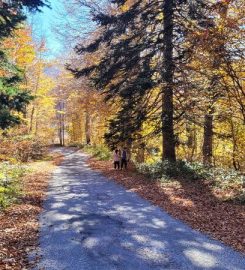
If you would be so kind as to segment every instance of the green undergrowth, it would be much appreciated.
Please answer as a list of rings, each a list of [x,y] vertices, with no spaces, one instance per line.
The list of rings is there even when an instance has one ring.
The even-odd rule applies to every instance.
[[[87,146],[83,146],[82,148],[85,152],[90,154],[94,157],[95,157],[99,160],[103,160],[105,161],[110,160],[111,156],[111,152],[106,146],[100,145],[85,145]]]
[[[191,180],[196,180],[203,179],[207,178],[208,174],[207,169],[206,171],[205,167],[198,163],[190,163],[180,160],[179,160],[175,163],[174,163],[167,161],[161,162],[163,161],[158,161],[153,163],[147,164],[149,163],[140,163],[136,164],[136,167],[139,172],[144,174],[151,178],[152,179],[160,179],[165,180],[173,178],[183,178]]]
[[[17,201],[18,196],[21,194],[20,181],[26,172],[25,168],[19,164],[11,164],[7,162],[3,162],[1,163],[0,164],[0,210],[5,208],[9,206],[11,204]]]
[[[208,168],[203,165],[199,163],[192,163],[180,160],[179,159],[176,163],[172,163],[168,161],[158,161],[154,163],[148,164],[146,163],[136,164],[137,171],[147,176],[152,181],[156,180],[166,182],[174,180],[195,181],[207,180],[213,190],[218,190],[228,195],[223,198],[229,201],[229,200],[238,202],[244,204],[245,202],[245,175],[242,173],[237,171],[214,167]]]

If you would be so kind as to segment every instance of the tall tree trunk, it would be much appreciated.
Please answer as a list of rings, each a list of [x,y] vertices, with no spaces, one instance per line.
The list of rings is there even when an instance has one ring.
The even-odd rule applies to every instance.
[[[62,135],[62,128],[61,121],[61,117],[60,115],[59,128],[59,136],[60,146],[64,145],[63,144]]]
[[[209,111],[205,116],[204,125],[204,131],[203,152],[203,161],[204,165],[208,166],[212,165],[213,157],[213,120],[214,108],[213,106],[216,101],[219,97],[219,93],[214,93],[214,95],[211,101],[212,105]],[[214,54],[213,64],[212,66],[215,71],[219,69],[222,63],[222,59],[226,56],[222,53],[225,51],[225,42],[221,40],[221,43],[219,44],[214,52],[216,51],[215,56]],[[225,20],[227,18],[229,1],[223,5],[219,12],[221,17]],[[210,89],[215,89],[219,83],[220,79],[218,75],[214,74],[211,80]]]
[[[30,123],[29,132],[30,134],[33,130],[34,120],[34,116],[36,109],[36,102],[34,101],[31,112],[30,119]],[[37,81],[36,79],[35,87],[34,96],[36,97],[40,83],[41,70],[39,68],[38,72]]]
[[[196,127],[192,125],[188,122],[187,121],[186,127],[187,137],[188,135],[187,141],[187,145],[188,149],[187,154],[187,160],[191,162],[193,161],[193,157],[196,149]]]
[[[62,116],[60,113],[59,118],[59,138],[60,146],[63,146],[63,125],[62,120]]]
[[[60,114],[59,112],[57,116],[58,118],[58,125],[59,123],[58,130],[59,128],[58,133],[60,134],[58,134],[61,147],[62,146],[66,145],[65,144],[65,116],[64,114],[65,110],[65,106],[64,101],[59,101],[58,106],[58,110],[59,108]]]
[[[212,165],[213,149],[213,111],[209,112],[211,113],[205,115],[204,124],[204,137],[202,151],[203,149],[203,161],[204,165],[208,166]]]
[[[145,147],[146,147],[145,143],[141,143],[138,148],[136,159],[138,163],[144,163],[145,161]]]
[[[89,113],[87,109],[86,108],[85,115],[85,128],[86,144],[88,144],[88,146],[91,142],[91,121]]]
[[[232,160],[233,166],[235,170],[240,170],[240,167],[239,160],[237,160],[238,147],[237,144],[237,135],[235,129],[235,128],[232,117],[231,117],[229,122],[230,122],[232,137],[232,143],[233,147],[232,156]]]
[[[35,108],[33,105],[32,107],[30,119],[30,122],[29,133],[31,133],[33,129],[33,122],[35,110]]]
[[[174,71],[173,54],[173,17],[174,13],[173,8],[173,0],[165,0],[163,5],[164,17],[164,41],[163,39],[164,47],[164,54],[163,52],[164,60],[164,68],[163,77],[165,86],[164,87],[162,95],[162,114],[161,118],[162,122],[162,136],[163,142],[162,149],[163,147],[162,159],[164,160],[166,159],[174,162],[176,161],[175,144],[174,132],[173,115],[173,75]]]
[[[65,146],[65,116],[63,113],[62,118],[62,146]]]

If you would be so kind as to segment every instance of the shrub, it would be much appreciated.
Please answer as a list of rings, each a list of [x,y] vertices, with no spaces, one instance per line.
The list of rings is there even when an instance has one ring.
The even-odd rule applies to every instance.
[[[222,191],[226,193],[226,195],[225,200],[230,201],[230,200],[238,202],[244,204],[245,202],[245,177],[243,173],[239,171],[231,170],[226,170],[222,168],[212,168],[209,173],[209,177],[208,177],[214,189]]]
[[[167,161],[161,162],[163,161],[158,161],[151,164],[144,163],[142,164],[136,164],[136,167],[138,171],[144,174],[145,174],[153,179],[157,179],[164,178],[162,179],[175,178],[184,178],[189,180],[193,180],[204,179],[207,177],[207,171],[201,164],[195,163],[190,163],[183,161],[179,160],[175,163],[174,163]]]
[[[208,168],[203,165],[199,163],[191,163],[184,161],[178,160],[175,164],[168,161],[161,162],[160,161],[150,164],[142,163],[144,164],[136,164],[136,167],[139,172],[145,174],[151,179],[158,179],[164,181],[171,179],[184,180],[208,180],[211,187],[216,190],[219,191],[225,195],[224,198],[226,200],[231,200],[236,201],[240,203],[245,203],[245,178],[244,174],[238,171],[231,170],[220,168]]]
[[[216,186],[222,187],[223,188],[232,186],[237,185],[241,185],[245,184],[245,180],[244,176],[241,172],[237,171],[220,168],[213,167],[209,168],[205,167],[202,163],[192,163],[181,160],[179,160],[175,163],[167,161],[161,162],[163,161],[158,161],[154,163],[150,164],[145,163],[137,164],[136,165],[137,170],[142,173],[150,176],[155,179],[160,177],[165,176],[172,178],[180,178],[190,180],[207,179],[211,181],[215,182]]]
[[[88,153],[89,153],[93,156],[100,160],[109,160],[111,157],[111,151],[105,146],[101,145],[93,146],[88,145],[83,148],[83,150]]]
[[[9,158],[14,158],[18,161],[24,162],[28,162],[31,159],[35,160],[38,159],[42,158],[46,153],[46,148],[43,142],[40,140],[31,136],[16,136],[16,137],[9,139],[10,138],[5,138],[1,143],[0,155],[4,155],[5,156],[5,160],[9,160]]]
[[[34,140],[22,140],[16,143],[16,149],[14,155],[16,158],[18,160],[22,162],[26,162],[31,159],[35,160],[40,159],[46,154],[46,148],[42,142],[36,139]]]
[[[139,172],[144,174],[145,175],[146,175],[152,179],[162,178],[162,162],[160,161],[158,161],[150,164],[144,163],[136,163],[136,168]]]
[[[245,182],[245,177],[241,172],[233,170],[226,170],[222,168],[211,168],[209,172],[209,179],[212,180],[214,186],[224,189],[229,189],[238,186],[244,186]]]
[[[0,163],[0,208],[5,208],[11,204],[11,203],[15,202],[20,193],[20,188],[19,181],[20,179],[24,174],[26,170],[21,166],[19,165],[10,165],[9,163],[5,162],[4,163]]]

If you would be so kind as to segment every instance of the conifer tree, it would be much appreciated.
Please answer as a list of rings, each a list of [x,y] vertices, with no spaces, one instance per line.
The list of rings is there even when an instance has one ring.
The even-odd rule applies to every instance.
[[[125,134],[132,134],[127,139],[132,140],[133,134],[141,128],[144,121],[148,116],[153,107],[148,98],[156,87],[159,88],[159,92],[157,104],[162,103],[161,112],[158,111],[161,126],[160,130],[163,138],[163,153],[162,158],[172,161],[176,161],[175,148],[174,119],[175,111],[174,107],[173,94],[175,87],[175,77],[176,67],[179,62],[184,62],[189,49],[184,49],[181,45],[184,39],[186,29],[183,22],[183,16],[187,16],[189,20],[195,20],[201,13],[203,2],[199,1],[196,3],[185,1],[169,0],[161,1],[154,0],[150,1],[134,1],[114,0],[110,3],[116,4],[116,8],[108,13],[94,12],[93,15],[94,20],[100,25],[101,31],[101,35],[93,42],[85,46],[80,44],[76,48],[76,52],[83,55],[87,53],[93,53],[103,48],[107,52],[101,57],[100,64],[84,68],[78,67],[69,67],[75,75],[77,77],[89,75],[98,89],[104,90],[107,99],[118,97],[121,102],[122,108],[115,119],[110,122],[110,131],[107,135],[107,142],[115,136],[119,140],[123,138],[126,141]]]
[[[20,117],[15,113],[24,112],[26,106],[32,98],[27,91],[21,90],[18,88],[19,84],[22,80],[23,76],[23,72],[10,61],[6,52],[1,49],[1,41],[12,34],[13,30],[17,28],[25,19],[24,8],[27,8],[32,11],[39,11],[42,6],[46,5],[45,1],[39,0],[24,0],[20,1],[0,1],[0,72],[0,94],[0,128],[5,129],[16,124],[20,123]]]

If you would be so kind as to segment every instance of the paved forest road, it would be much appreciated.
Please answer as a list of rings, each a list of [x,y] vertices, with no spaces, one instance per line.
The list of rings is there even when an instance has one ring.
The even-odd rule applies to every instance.
[[[40,247],[41,261],[35,269],[66,270],[111,270],[115,269],[136,270],[154,270],[158,269],[185,270],[191,269],[226,270],[245,270],[245,257],[220,243],[212,240],[174,219],[157,207],[152,205],[135,194],[130,192],[108,180],[100,174],[90,169],[86,164],[86,155],[70,149],[64,149],[65,159],[61,166],[56,170],[50,183],[47,199],[44,206],[44,211],[40,219],[41,226]]]

